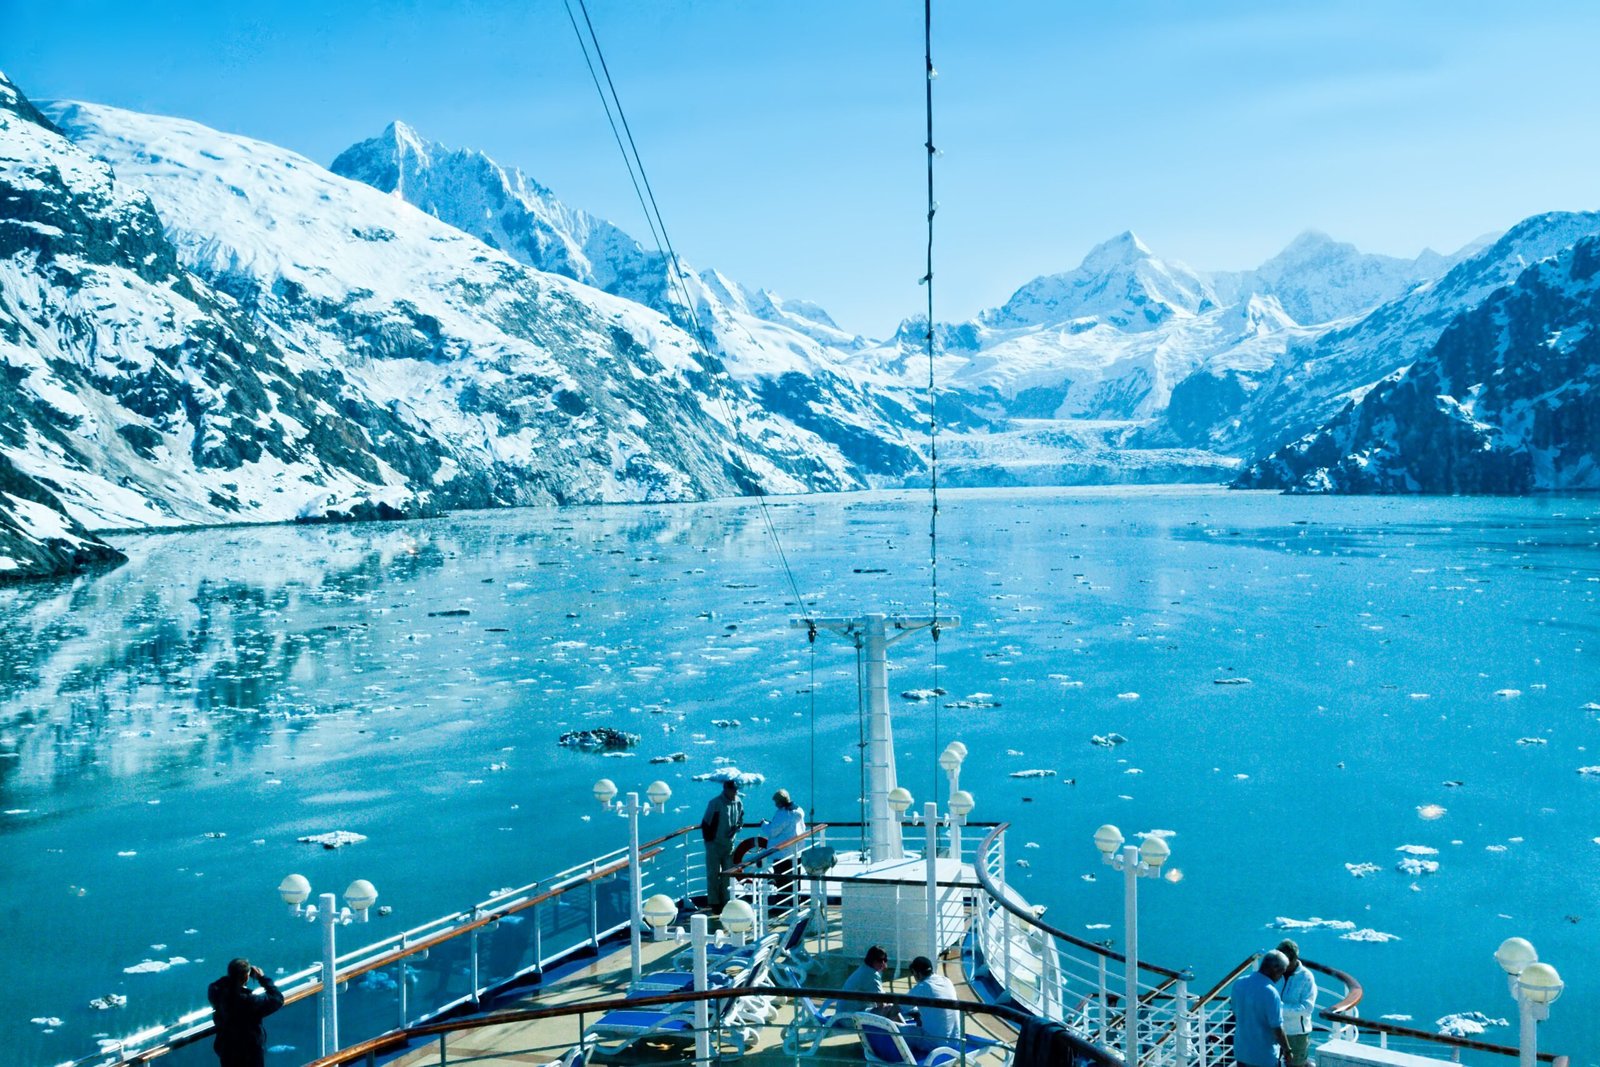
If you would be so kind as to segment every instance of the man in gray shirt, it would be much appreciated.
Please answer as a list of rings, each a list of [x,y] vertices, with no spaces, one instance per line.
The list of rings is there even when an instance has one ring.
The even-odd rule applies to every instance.
[[[744,811],[736,781],[730,779],[723,782],[721,794],[709,801],[700,825],[704,843],[708,907],[713,916],[719,915],[729,901],[727,868],[731,866],[734,844],[742,826]]]

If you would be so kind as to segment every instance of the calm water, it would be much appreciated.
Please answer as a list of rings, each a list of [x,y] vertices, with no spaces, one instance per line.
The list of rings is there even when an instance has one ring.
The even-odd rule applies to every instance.
[[[814,741],[806,686],[812,664],[758,513],[746,504],[485,513],[411,524],[223,530],[125,539],[127,567],[71,586],[0,590],[0,899],[8,936],[0,947],[0,1045],[32,1065],[89,1054],[96,1034],[128,1032],[195,1006],[227,957],[246,953],[275,971],[312,962],[316,932],[283,916],[273,887],[293,870],[324,891],[367,876],[396,913],[371,932],[384,935],[622,843],[622,831],[591,822],[590,782],[604,774],[633,789],[666,770],[687,816],[708,792],[687,778],[723,756],[790,788],[815,817],[856,818],[854,653],[819,638]],[[1305,954],[1362,978],[1365,1015],[1514,1014],[1491,953],[1505,935],[1527,935],[1569,982],[1542,1039],[1581,1065],[1600,1059],[1600,982],[1589,959],[1600,942],[1600,779],[1577,771],[1600,763],[1600,499],[1426,500],[1317,499],[1188,490],[949,493],[941,519],[941,597],[964,621],[940,643],[941,681],[954,698],[985,692],[999,708],[943,711],[939,735],[965,740],[977,818],[1011,820],[1015,879],[1058,925],[1102,938],[1120,929],[1121,885],[1100,871],[1090,835],[1099,824],[1168,829],[1181,882],[1143,886],[1143,955],[1171,966],[1193,965],[1200,989],[1247,953],[1276,943],[1275,918],[1340,920],[1399,937],[1381,944],[1342,940],[1335,929],[1299,934]],[[802,591],[820,614],[927,609],[925,500],[872,495],[778,504],[772,509]],[[920,801],[933,782],[933,710],[896,700],[901,774]],[[644,735],[637,760],[609,760],[556,749],[562,729],[612,723]],[[928,643],[896,645],[892,691],[935,685]],[[1414,878],[1395,869],[1407,844],[1437,848],[1438,873]],[[335,828],[368,834],[368,842],[332,853],[294,839]],[[87,1002],[112,991],[129,997],[126,1009],[95,1013]],[[190,960],[159,973],[124,973],[142,960]],[[688,764],[649,768],[647,756],[686,750]],[[1088,743],[1111,730],[1130,739],[1113,750]],[[1057,770],[1055,779],[1011,779],[1030,767]]]

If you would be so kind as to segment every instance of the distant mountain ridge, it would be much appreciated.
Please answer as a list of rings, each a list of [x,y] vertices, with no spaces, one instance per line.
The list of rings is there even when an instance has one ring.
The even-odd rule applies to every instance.
[[[8,418],[0,426],[0,577],[82,567],[113,557],[88,529],[297,519],[382,518],[518,503],[696,499],[754,491],[803,492],[915,483],[925,476],[928,324],[912,317],[885,341],[843,331],[822,308],[685,266],[678,289],[661,254],[478,151],[444,148],[398,122],[339,155],[332,172],[281,148],[185,122],[85,104],[32,105],[0,74],[0,375]],[[1591,420],[1593,292],[1589,282],[1600,213],[1547,213],[1450,255],[1374,256],[1310,230],[1255,270],[1207,273],[1161,257],[1130,231],[1095,246],[1074,269],[1028,280],[1003,304],[960,323],[934,323],[942,477],[950,485],[1045,485],[1182,480],[1335,492],[1502,492],[1591,487],[1600,433]]]

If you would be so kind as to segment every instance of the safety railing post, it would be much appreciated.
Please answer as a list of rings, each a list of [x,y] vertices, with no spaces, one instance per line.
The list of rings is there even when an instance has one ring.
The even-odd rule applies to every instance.
[[[1099,1020],[1098,1037],[1103,1042],[1108,1041],[1110,1021],[1109,994],[1107,967],[1107,957],[1103,954],[1097,954],[1098,968],[1098,982],[1097,995]]]
[[[1002,900],[1001,907],[1002,960],[1004,968],[1004,978],[1001,988],[1009,995],[1014,996],[1012,989],[1012,916],[1009,908],[1005,907]],[[1003,831],[998,837],[996,846],[998,867],[997,876],[1002,895],[1007,891],[1006,878],[1006,837]]]
[[[542,974],[545,964],[542,942],[542,922],[540,914],[541,905],[535,903],[529,910],[529,920],[533,925],[533,960],[536,969]]]
[[[598,889],[599,879],[592,878],[588,881],[589,895],[589,933],[592,946],[597,953],[600,945],[599,930],[600,932],[598,907]]]
[[[1176,1030],[1178,1063],[1186,1065],[1190,1062],[1190,1008],[1187,981],[1180,979],[1176,987],[1175,1001],[1177,1016],[1175,1022]]]
[[[409,1025],[409,984],[407,980],[407,957],[403,955],[397,961],[397,971],[399,1027],[404,1028]],[[399,946],[402,952],[409,946],[409,936],[403,932],[399,941]]]
[[[1209,1005],[1201,1005],[1196,1012],[1196,1016],[1198,1031],[1197,1037],[1198,1043],[1197,1067],[1209,1067],[1210,1028],[1208,1025]]]
[[[472,998],[474,1004],[480,1003],[481,984],[480,979],[480,967],[479,936],[481,928],[476,927],[469,932]],[[474,906],[471,913],[472,921],[476,922],[479,916],[478,908]]]

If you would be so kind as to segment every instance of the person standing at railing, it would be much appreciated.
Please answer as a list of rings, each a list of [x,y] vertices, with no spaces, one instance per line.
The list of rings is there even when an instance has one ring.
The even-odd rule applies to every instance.
[[[793,840],[806,832],[805,810],[793,802],[787,790],[780,788],[774,795],[775,812],[763,825],[763,833],[769,846],[776,847]],[[793,903],[792,894],[796,861],[801,848],[801,842],[795,841],[780,850],[773,859],[773,905],[783,910]]]
[[[270,977],[242,957],[230,961],[226,975],[209,984],[207,993],[213,1012],[215,1035],[213,1046],[222,1067],[263,1067],[266,1035],[261,1020],[284,1006],[284,997]],[[261,985],[260,991],[252,992],[247,987],[252,977]]]
[[[1313,974],[1303,966],[1299,956],[1297,943],[1291,939],[1284,939],[1276,949],[1288,959],[1286,971],[1279,985],[1283,1014],[1283,1028],[1287,1037],[1286,1067],[1307,1067],[1312,1020],[1317,998],[1317,987]]]
[[[729,901],[727,869],[731,866],[734,844],[742,827],[744,811],[737,780],[729,778],[722,783],[722,792],[708,803],[700,825],[704,843],[708,907],[713,917],[718,916]]]
[[[1256,971],[1237,980],[1232,987],[1231,1001],[1234,1018],[1233,1046],[1234,1062],[1242,1067],[1278,1067],[1280,1055],[1287,1054],[1288,1040],[1284,1030],[1282,1002],[1277,985],[1287,970],[1289,960],[1279,951],[1270,951],[1264,954]]]

